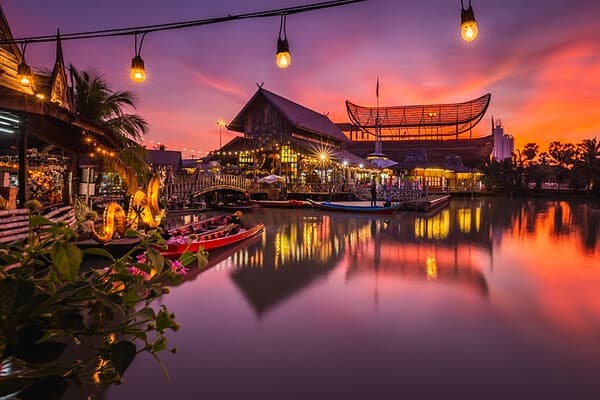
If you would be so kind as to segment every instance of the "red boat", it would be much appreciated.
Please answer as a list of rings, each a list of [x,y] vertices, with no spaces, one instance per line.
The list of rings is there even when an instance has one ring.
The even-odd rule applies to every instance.
[[[259,203],[261,207],[270,208],[303,208],[311,206],[306,202],[299,200],[257,200],[254,202]]]
[[[168,246],[166,251],[160,252],[163,256],[171,258],[179,257],[184,251],[197,252],[201,247],[207,250],[216,249],[230,245],[251,237],[263,231],[265,225],[261,223],[248,227],[243,227],[238,224],[228,224],[223,226],[219,229],[206,233],[200,234],[192,241],[189,236],[175,236],[169,239],[164,243]]]
[[[194,233],[199,235],[212,232],[220,229],[224,226],[230,223],[239,223],[239,219],[241,216],[241,212],[237,213],[229,215],[222,215],[216,216],[200,221],[195,222],[185,225],[179,226],[176,228],[171,229],[166,232],[166,237],[177,236],[185,236]]]

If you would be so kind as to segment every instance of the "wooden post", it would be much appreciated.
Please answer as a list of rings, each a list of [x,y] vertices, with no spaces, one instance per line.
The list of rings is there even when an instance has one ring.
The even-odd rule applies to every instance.
[[[27,182],[28,178],[27,167],[27,141],[29,126],[28,120],[24,116],[19,127],[18,138],[18,178],[19,182],[18,191],[18,207],[23,208],[25,203],[27,200]]]

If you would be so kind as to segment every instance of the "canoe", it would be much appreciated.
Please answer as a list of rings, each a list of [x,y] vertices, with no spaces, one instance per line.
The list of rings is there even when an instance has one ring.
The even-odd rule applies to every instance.
[[[211,233],[200,235],[192,241],[189,236],[173,237],[166,241],[167,249],[161,253],[163,256],[171,258],[179,257],[183,252],[187,251],[196,252],[202,247],[206,250],[221,248],[241,241],[262,232],[264,228],[264,224],[260,223],[249,227],[243,227],[238,224],[230,224],[225,228]]]
[[[377,207],[361,205],[354,205],[346,203],[318,202],[308,199],[308,202],[314,207],[324,210],[331,211],[335,211],[355,213],[376,214],[393,214],[399,209],[401,205],[399,204],[389,207]]]

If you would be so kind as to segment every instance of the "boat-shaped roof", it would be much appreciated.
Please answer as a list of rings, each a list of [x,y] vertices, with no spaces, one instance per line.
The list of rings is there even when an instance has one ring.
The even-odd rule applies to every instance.
[[[353,124],[366,131],[374,130],[378,127],[384,130],[383,136],[394,136],[400,139],[408,139],[430,135],[438,138],[442,136],[456,136],[472,129],[483,117],[489,105],[492,95],[488,93],[476,99],[460,103],[448,104],[415,105],[384,107],[370,107],[362,106],[346,101],[348,115]]]

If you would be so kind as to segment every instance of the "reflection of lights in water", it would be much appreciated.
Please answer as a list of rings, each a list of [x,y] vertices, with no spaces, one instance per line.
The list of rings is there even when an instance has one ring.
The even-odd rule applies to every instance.
[[[457,210],[457,214],[460,232],[465,233],[469,233],[471,230],[471,218],[472,214],[470,208],[461,208]]]
[[[415,235],[417,238],[436,239],[444,239],[448,237],[450,228],[450,211],[446,209],[431,218],[416,218],[415,223]]]
[[[426,278],[429,280],[433,280],[438,278],[438,267],[436,259],[432,256],[427,256],[426,263]]]
[[[475,228],[478,233],[480,231],[481,223],[481,207],[476,207],[475,210]]]

